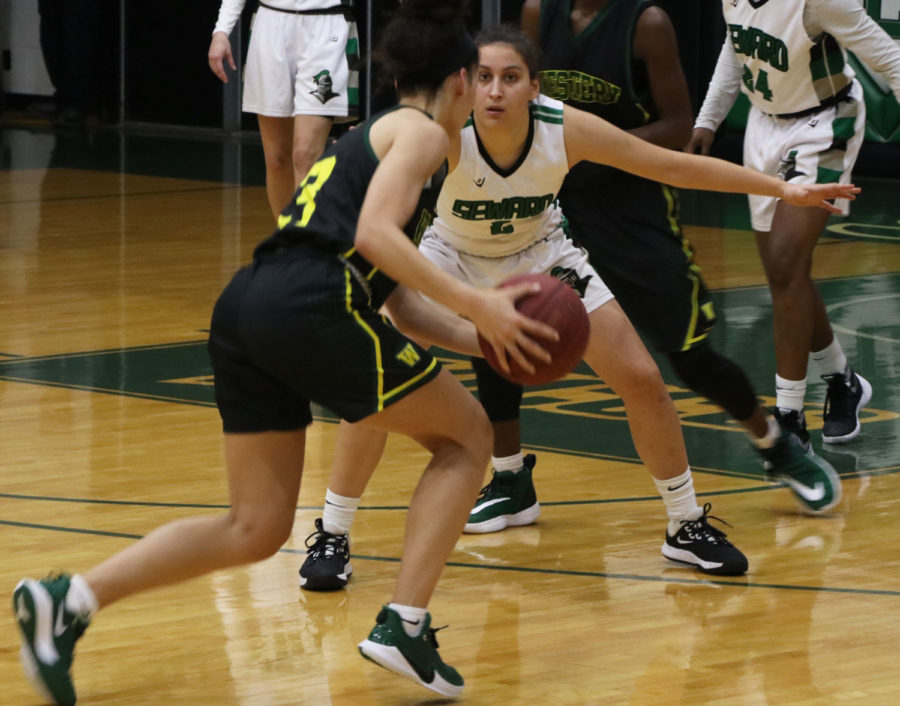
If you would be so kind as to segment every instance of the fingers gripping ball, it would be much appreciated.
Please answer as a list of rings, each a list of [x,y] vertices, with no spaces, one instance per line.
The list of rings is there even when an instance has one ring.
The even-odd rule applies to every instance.
[[[553,356],[549,364],[534,360],[535,373],[526,372],[515,360],[508,357],[510,373],[504,373],[491,344],[479,334],[479,344],[485,360],[503,377],[513,382],[525,385],[545,384],[561,378],[571,372],[582,358],[588,342],[590,327],[589,319],[582,300],[573,289],[555,277],[545,274],[526,274],[511,278],[503,283],[503,287],[526,282],[539,282],[542,288],[538,293],[522,297],[515,302],[517,310],[527,316],[542,322],[556,329],[560,339],[554,342],[543,339],[535,339]]]

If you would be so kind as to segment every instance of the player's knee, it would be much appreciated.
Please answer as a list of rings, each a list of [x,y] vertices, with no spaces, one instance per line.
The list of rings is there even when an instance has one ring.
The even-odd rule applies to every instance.
[[[324,145],[317,142],[313,143],[306,141],[298,141],[294,143],[292,154],[292,168],[300,180],[304,177],[312,166],[319,158],[322,154]]]
[[[669,354],[669,359],[677,375],[688,388],[717,404],[739,421],[749,419],[759,403],[751,384],[745,373],[739,366],[704,343],[689,350]]]
[[[491,422],[500,422],[511,421],[519,418],[521,400],[523,389],[520,385],[510,382],[503,378],[482,358],[472,358],[472,364],[476,377],[480,402]]]
[[[770,289],[775,293],[780,291],[787,290],[796,285],[808,282],[811,276],[811,259],[793,256],[791,257],[777,257],[769,258],[766,263],[765,272]]]
[[[271,511],[261,512],[233,508],[228,517],[228,527],[234,547],[240,553],[242,561],[249,563],[260,561],[270,557],[276,553],[289,538],[293,527],[294,516]]]

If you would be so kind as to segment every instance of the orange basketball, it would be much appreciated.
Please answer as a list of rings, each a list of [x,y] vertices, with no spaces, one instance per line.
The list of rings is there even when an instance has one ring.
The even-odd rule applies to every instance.
[[[589,319],[580,296],[570,287],[555,277],[545,274],[526,274],[511,278],[503,283],[503,287],[525,282],[538,282],[541,286],[540,292],[519,298],[515,306],[522,314],[551,326],[559,333],[558,342],[536,339],[552,356],[552,361],[547,364],[534,360],[535,373],[528,373],[513,360],[509,358],[510,373],[503,372],[491,345],[479,334],[479,344],[485,359],[501,376],[513,382],[525,385],[544,384],[562,378],[572,371],[582,358],[588,342],[590,327]]]

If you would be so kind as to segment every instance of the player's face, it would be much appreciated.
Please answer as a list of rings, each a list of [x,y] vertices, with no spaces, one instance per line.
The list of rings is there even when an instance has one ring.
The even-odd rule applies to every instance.
[[[483,45],[479,50],[479,65],[476,76],[476,88],[475,113],[479,120],[485,124],[498,123],[527,114],[529,102],[538,97],[539,85],[537,78],[530,78],[526,63],[513,46],[503,43]]]

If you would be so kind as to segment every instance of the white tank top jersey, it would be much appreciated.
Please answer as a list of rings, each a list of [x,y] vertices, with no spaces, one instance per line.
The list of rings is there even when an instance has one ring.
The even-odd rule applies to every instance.
[[[503,257],[523,250],[553,233],[562,223],[562,214],[555,198],[569,169],[564,140],[562,102],[541,95],[531,105],[531,129],[522,156],[510,169],[504,170],[493,163],[480,144],[472,119],[467,123],[461,132],[461,151],[459,163],[444,181],[437,203],[433,232],[461,252],[484,257]]]
[[[741,89],[756,108],[767,114],[790,114],[814,108],[849,85],[855,74],[848,64],[845,50],[830,36],[825,35],[816,42],[811,40],[804,26],[804,2],[777,2],[773,0],[739,0],[722,2],[728,38],[742,67]]]

